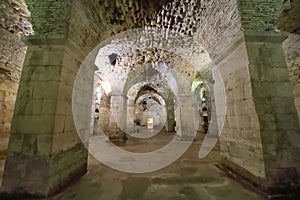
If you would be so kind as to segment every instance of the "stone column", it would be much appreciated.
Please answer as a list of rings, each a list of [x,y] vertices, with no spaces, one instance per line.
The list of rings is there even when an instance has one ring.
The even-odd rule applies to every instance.
[[[199,116],[198,118],[195,112],[198,110],[193,108],[194,104],[192,95],[187,95],[179,94],[178,96],[179,100],[180,116],[180,122],[179,129],[177,134],[180,138],[182,140],[193,140],[195,136],[197,129],[198,126],[195,125],[195,122],[199,123],[198,122]]]
[[[264,160],[267,178],[267,184],[264,184],[265,189],[271,194],[284,193],[288,194],[299,191],[300,171],[300,161],[299,157],[300,147],[300,132],[298,119],[291,85],[289,79],[286,63],[282,46],[282,42],[286,39],[286,35],[282,33],[268,32],[250,32],[245,34],[245,38],[249,62],[249,67],[253,97],[254,102],[259,122]]]
[[[123,142],[127,140],[126,132],[125,132],[127,128],[127,96],[125,95],[112,95],[111,98],[110,114],[109,131],[109,140],[112,141],[119,141]]]
[[[168,102],[166,104],[167,113],[166,130],[168,132],[174,132],[175,130],[175,113],[174,96],[172,93],[170,93],[168,98]]]
[[[99,106],[99,126],[104,133],[107,133],[109,131],[109,127],[110,111],[110,96],[105,94],[104,91],[105,90],[102,90],[103,94],[102,93],[101,100]]]
[[[281,44],[286,37],[283,33],[269,32],[245,32],[219,59],[215,59],[225,85],[227,111],[225,125],[220,137],[221,152],[224,165],[227,169],[239,175],[239,180],[243,179],[250,183],[269,195],[280,195],[299,191],[299,176],[300,162],[298,154],[300,149],[300,135],[298,119],[293,97],[292,89],[290,84],[285,60]],[[218,100],[218,95],[223,93],[215,88],[216,100],[216,107],[217,113],[224,104]]]
[[[169,105],[165,106],[167,107],[167,114],[166,129],[167,132],[174,132],[175,130],[175,116],[174,103],[173,105]]]
[[[4,192],[10,195],[21,194],[26,194],[34,196],[47,196],[59,190],[70,181],[80,177],[86,173],[87,169],[87,150],[82,144],[78,136],[74,123],[72,112],[72,96],[73,86],[80,63],[78,60],[84,56],[77,54],[74,48],[70,49],[65,38],[55,38],[32,36],[27,38],[25,42],[28,46],[16,102],[10,138],[2,188]],[[88,130],[91,110],[83,109],[82,116],[87,118],[87,128]],[[93,76],[85,78],[90,81],[91,91],[87,91],[82,95],[92,97],[92,86]],[[91,69],[91,75],[94,73]]]

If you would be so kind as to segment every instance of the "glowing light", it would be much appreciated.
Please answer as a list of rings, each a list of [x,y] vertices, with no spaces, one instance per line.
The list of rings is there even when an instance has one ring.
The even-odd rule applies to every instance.
[[[102,80],[100,83],[104,90],[107,96],[108,95],[112,92],[112,90],[111,86],[109,82],[105,80]]]

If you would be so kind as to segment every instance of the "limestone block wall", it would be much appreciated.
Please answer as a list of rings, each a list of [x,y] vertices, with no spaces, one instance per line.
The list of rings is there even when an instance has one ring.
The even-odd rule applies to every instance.
[[[264,161],[266,166],[267,182],[263,183],[262,187],[269,193],[273,195],[280,193],[291,193],[299,191],[299,175],[297,172],[299,168],[299,160],[296,152],[299,152],[299,121],[297,115],[292,88],[290,83],[284,53],[282,47],[282,43],[286,36],[284,33],[272,32],[265,32],[254,35],[246,35],[247,49],[249,60],[249,70],[251,78],[251,82],[253,97],[260,127],[260,132],[263,148]]]
[[[55,191],[64,184],[74,175],[80,175],[86,173],[87,159],[87,151],[81,143],[76,130],[72,113],[72,95],[74,82],[80,63],[77,59],[81,58],[63,44],[63,39],[61,44],[50,45],[43,40],[38,39],[33,41],[39,41],[39,45],[34,45],[27,39],[28,48],[20,83],[14,115],[8,154],[4,176],[3,187],[8,193],[13,192],[24,192],[19,188],[24,188],[25,192],[37,195],[46,195]],[[81,112],[82,118],[88,121],[84,124],[89,124],[91,109],[84,107]],[[23,162],[26,169],[14,168],[15,162]],[[20,171],[24,170],[23,181],[20,181]],[[33,171],[39,175],[32,175]],[[87,130],[91,127],[83,127]],[[92,96],[91,94],[82,96]]]
[[[6,153],[11,124],[13,113],[15,101],[24,60],[26,50],[26,46],[20,40],[20,35],[26,35],[31,34],[32,31],[29,19],[29,13],[23,0],[19,1],[15,0],[9,0],[5,1],[0,1],[0,8],[1,9],[0,16],[0,53],[1,51],[0,58],[0,159]]]
[[[110,99],[104,92],[103,94],[101,97],[101,101],[99,107],[99,125],[104,133],[107,133],[109,131],[109,127],[110,111]],[[104,91],[104,90],[102,91],[103,93]]]
[[[248,60],[245,43],[241,42],[235,44],[234,50],[229,53],[226,58],[221,61],[216,65],[221,74],[225,88],[225,92],[220,84],[220,80],[216,80],[216,85],[214,88],[216,103],[216,108],[218,115],[220,115],[220,111],[225,106],[227,110],[224,127],[220,136],[220,141],[221,153],[223,160],[223,162],[230,166],[233,163],[258,177],[264,177],[266,176],[265,172],[262,147],[259,129],[259,124],[252,96],[250,78],[248,70]],[[221,101],[222,95],[226,95],[226,103]],[[219,77],[215,73],[214,71],[214,79]],[[220,121],[222,116],[218,116]]]
[[[296,34],[290,34],[288,38],[284,41],[283,46],[285,53],[288,68],[289,72],[290,81],[293,87],[293,91],[294,95],[296,108],[298,113],[299,120],[300,122],[300,35]]]
[[[24,60],[26,50],[26,46],[20,41],[19,37],[8,31],[0,27],[0,50],[1,54],[0,59],[0,156],[5,153],[7,149],[8,139],[10,134],[10,130],[13,113],[19,82]]]

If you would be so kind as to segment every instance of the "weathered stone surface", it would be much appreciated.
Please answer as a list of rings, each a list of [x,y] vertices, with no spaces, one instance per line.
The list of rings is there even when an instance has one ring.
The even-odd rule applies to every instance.
[[[24,35],[28,35],[32,34],[32,27],[30,19],[30,13],[28,10],[24,0],[5,0],[0,2],[0,28],[6,30],[14,35],[19,36]]]
[[[26,47],[19,39],[19,38],[6,30],[0,27],[0,38],[1,36],[0,45],[0,49],[1,53],[0,60],[0,113],[1,111],[0,120],[0,136],[1,140],[0,145],[0,154],[5,153],[7,148],[8,139],[10,131],[11,123],[13,115],[14,105],[16,98],[17,90],[19,85],[19,81],[22,69],[24,59],[25,55]]]
[[[296,108],[298,113],[299,123],[300,121],[300,36],[296,34],[290,34],[288,38],[284,41],[283,46],[285,53],[288,68],[289,74],[290,83],[292,84],[295,101]]]
[[[53,188],[57,188],[74,174],[85,171],[86,163],[85,153],[81,148],[72,113],[72,89],[85,84],[89,87],[81,90],[78,98],[73,99],[75,106],[83,105],[75,115],[81,115],[80,129],[85,134],[89,133],[91,108],[88,98],[92,96],[93,69],[85,69],[88,77],[80,77],[79,85],[74,86],[74,81],[79,67],[85,56],[98,44],[113,35],[129,29],[147,26],[154,26],[188,35],[201,44],[202,55],[207,56],[206,51],[217,65],[223,76],[228,103],[217,101],[225,92],[215,89],[216,109],[227,106],[228,114],[220,113],[219,118],[226,117],[224,132],[221,137],[221,147],[224,160],[236,170],[242,169],[250,179],[254,176],[254,181],[264,180],[270,193],[275,193],[274,188],[283,193],[292,186],[297,189],[299,180],[299,161],[297,154],[299,147],[299,124],[296,119],[292,92],[289,81],[282,50],[277,39],[273,37],[274,22],[278,17],[284,1],[262,0],[255,1],[247,0],[193,1],[143,1],[133,0],[128,2],[119,0],[111,1],[106,0],[102,1],[83,0],[73,1],[42,1],[28,0],[27,4],[30,11],[36,37],[31,37],[23,71],[10,143],[8,166],[12,166],[19,160],[26,160],[16,171],[7,171],[5,183],[8,189],[18,184],[21,193],[19,175],[23,176],[24,171],[29,183],[24,188],[25,192],[38,195],[45,195]],[[2,35],[10,41],[12,36],[6,33],[9,31],[17,35],[31,34],[26,23],[23,28],[20,23],[29,20],[23,6],[14,16],[10,10],[16,11],[21,4],[8,1],[4,4],[9,12],[2,14],[4,21],[1,26]],[[0,70],[6,72],[1,74],[5,79],[17,80],[20,71],[7,58],[11,55],[18,57],[16,66],[20,66],[22,52],[10,50],[13,45],[1,44],[4,48]],[[196,73],[188,64],[170,54],[163,54],[173,60],[170,65],[191,83]],[[296,43],[292,45],[287,42],[287,51],[292,81],[298,80],[298,57]],[[126,92],[136,83],[143,81],[142,74],[145,68],[139,68],[125,83]],[[27,170],[34,164],[38,156],[41,163],[37,172],[41,179],[30,182],[30,176],[37,175]],[[129,48],[124,58],[130,58],[129,54],[133,52],[134,65],[140,62],[143,52],[136,52]],[[6,88],[0,100],[12,103],[14,94],[7,93]],[[182,116],[187,123],[193,119],[190,110],[183,107],[186,111]],[[8,130],[7,119],[11,119],[11,113],[0,119],[4,122],[3,129]],[[159,54],[149,50],[150,61],[154,61]],[[111,120],[113,134],[120,132],[115,122]],[[126,124],[126,117],[119,111],[120,121]],[[251,35],[250,31],[264,31],[263,35]],[[298,106],[298,87],[295,83],[296,106]],[[52,169],[51,176],[47,176],[47,167]],[[11,27],[10,18],[17,25]],[[186,50],[193,51],[192,47],[187,45]],[[182,189],[182,194],[186,193],[190,189]],[[21,12],[21,22],[16,22]],[[296,41],[295,37],[291,36],[289,41]],[[4,110],[8,107],[4,105],[0,108]],[[216,85],[220,84],[220,80],[216,80]],[[164,44],[159,37],[158,42]],[[49,161],[43,157],[54,159]],[[8,87],[17,87],[13,84]],[[292,174],[297,174],[294,179]],[[179,42],[186,44],[184,40]],[[7,104],[9,108],[14,106]],[[8,83],[4,81],[6,87]]]
[[[300,32],[300,17],[299,13],[300,11],[300,7],[299,0],[285,0],[282,9],[282,11],[279,18],[276,22],[276,27],[281,30],[284,31],[286,31],[290,33],[299,34]]]

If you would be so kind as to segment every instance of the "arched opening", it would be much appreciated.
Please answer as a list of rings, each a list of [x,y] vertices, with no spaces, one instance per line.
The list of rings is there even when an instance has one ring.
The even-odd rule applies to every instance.
[[[192,138],[199,114],[189,109],[195,102],[191,94],[191,89],[195,76],[199,71],[204,77],[207,67],[211,72],[210,81],[213,85],[211,113],[210,121],[216,125],[209,127],[210,137],[205,137],[198,156],[202,158],[211,151],[219,138],[223,166],[261,188],[265,194],[275,195],[287,193],[286,188],[296,191],[295,184],[300,178],[289,175],[300,167],[296,157],[293,152],[297,152],[299,134],[299,122],[295,121],[296,111],[294,100],[287,77],[281,44],[285,34],[274,31],[273,25],[282,6],[282,1],[273,1],[268,3],[252,1],[179,1],[142,1],[134,0],[129,2],[119,1],[113,5],[107,1],[86,1],[36,2],[27,0],[31,14],[35,35],[24,39],[28,47],[24,69],[20,84],[12,127],[2,190],[11,195],[20,193],[38,196],[47,196],[62,188],[69,181],[86,173],[88,152],[84,145],[89,145],[89,137],[92,132],[94,112],[93,105],[93,87],[97,85],[93,75],[97,65],[101,77],[109,80],[112,87],[112,93],[106,96],[104,84],[100,88],[102,101],[107,98],[110,103],[110,111],[108,128],[110,140],[124,142],[128,118],[125,111],[128,107],[126,94],[132,86],[143,81],[145,75],[148,82],[154,82],[148,74],[157,75],[169,85],[175,107],[177,138],[188,141]],[[163,161],[143,157],[143,172],[151,171],[147,163],[166,163],[174,155],[167,155]],[[139,167],[135,159],[120,159],[119,162],[128,166],[124,171],[132,172]],[[192,186],[187,188],[179,188],[179,193],[174,193],[173,200],[184,195],[192,198]],[[125,186],[119,196],[129,199],[133,197]],[[189,160],[180,159],[185,170],[193,168]],[[104,65],[99,65],[99,51],[103,50]],[[142,26],[142,33],[135,30],[129,33],[125,31]],[[174,153],[182,147],[178,145],[170,152]],[[197,165],[197,169],[190,170],[199,172],[202,165]],[[78,93],[77,97],[72,98],[75,89]],[[246,199],[248,195],[244,194],[238,199]],[[39,8],[49,9],[43,13]],[[107,152],[112,149],[108,148],[100,152]],[[116,33],[126,32],[120,37]],[[145,36],[133,39],[136,35]],[[105,40],[102,46],[95,47]],[[78,76],[82,71],[85,76]],[[282,107],[290,108],[284,111]],[[116,37],[110,39],[111,34]],[[170,103],[167,98],[166,105]],[[257,199],[255,195],[250,197]],[[75,83],[76,78],[80,80]]]

